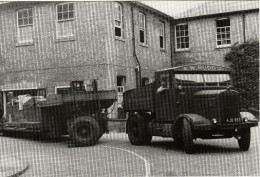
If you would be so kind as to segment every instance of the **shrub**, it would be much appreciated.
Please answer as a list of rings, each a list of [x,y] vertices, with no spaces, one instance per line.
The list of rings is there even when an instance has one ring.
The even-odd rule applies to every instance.
[[[232,46],[232,47],[229,53],[225,56],[225,60],[229,62],[232,69],[233,84],[236,90],[240,92],[241,96],[241,107],[247,110],[251,107],[253,107],[259,109],[259,42],[257,41],[250,41],[252,42],[247,42],[243,44],[237,45]]]

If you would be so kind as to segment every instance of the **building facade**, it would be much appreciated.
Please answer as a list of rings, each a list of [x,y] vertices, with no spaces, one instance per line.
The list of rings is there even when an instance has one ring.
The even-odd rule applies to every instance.
[[[70,81],[83,80],[87,90],[91,88],[91,84],[94,79],[97,81],[99,90],[103,90],[114,89],[118,91],[118,102],[115,106],[114,112],[112,117],[117,117],[117,107],[121,107],[122,96],[122,92],[135,87],[138,70],[141,71],[141,81],[145,84],[151,82],[154,76],[154,71],[167,67],[171,65],[170,24],[171,18],[163,13],[137,2],[10,2],[0,4],[0,70],[1,106],[4,112],[8,97],[8,93],[12,92],[16,96],[23,94],[39,95],[46,96],[49,94],[66,92],[69,86]]]
[[[173,21],[171,34],[174,40],[172,49],[174,50],[173,59],[175,66],[198,63],[213,64],[224,66],[229,65],[224,60],[225,54],[230,51],[231,46],[235,44],[240,44],[252,40],[259,40],[259,1],[248,1],[250,2],[242,1],[238,2],[230,1],[214,1],[212,2],[206,2],[201,5],[182,14],[178,18]]]

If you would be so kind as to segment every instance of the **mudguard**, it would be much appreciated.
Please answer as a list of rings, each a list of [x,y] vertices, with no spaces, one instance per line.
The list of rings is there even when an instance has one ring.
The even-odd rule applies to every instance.
[[[247,118],[248,122],[257,122],[258,121],[254,115],[252,113],[248,112],[240,112],[240,116],[242,119]]]
[[[213,122],[211,120],[207,119],[204,117],[200,115],[196,114],[182,114],[180,115],[179,115],[175,123],[179,121],[179,120],[184,118],[188,120],[191,124],[194,130],[195,129],[199,129],[208,130],[213,126]]]

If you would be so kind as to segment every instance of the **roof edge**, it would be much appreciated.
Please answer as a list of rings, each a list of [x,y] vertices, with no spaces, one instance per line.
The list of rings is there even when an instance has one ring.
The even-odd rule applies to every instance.
[[[158,14],[165,17],[170,20],[172,20],[175,18],[171,16],[166,14],[166,13],[160,11],[150,6],[138,1],[127,1],[138,6],[140,6],[145,8],[151,11],[153,11]]]
[[[183,17],[176,17],[176,15],[174,19],[177,20],[184,20],[193,19],[205,17],[211,17],[220,15],[229,14],[235,14],[241,12],[246,12],[255,11],[259,11],[259,8],[255,8],[253,9],[241,10],[226,12],[220,13],[208,14],[196,16],[186,17],[181,18]]]

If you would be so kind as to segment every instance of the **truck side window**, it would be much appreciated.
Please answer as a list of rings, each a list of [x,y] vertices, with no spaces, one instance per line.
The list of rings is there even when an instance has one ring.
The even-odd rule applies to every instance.
[[[166,74],[161,74],[160,76],[160,80],[161,86],[166,87],[164,88],[169,88],[169,74],[168,73]]]
[[[169,88],[169,74],[161,74],[160,77],[160,85],[158,89],[157,88],[157,93],[159,93]]]

